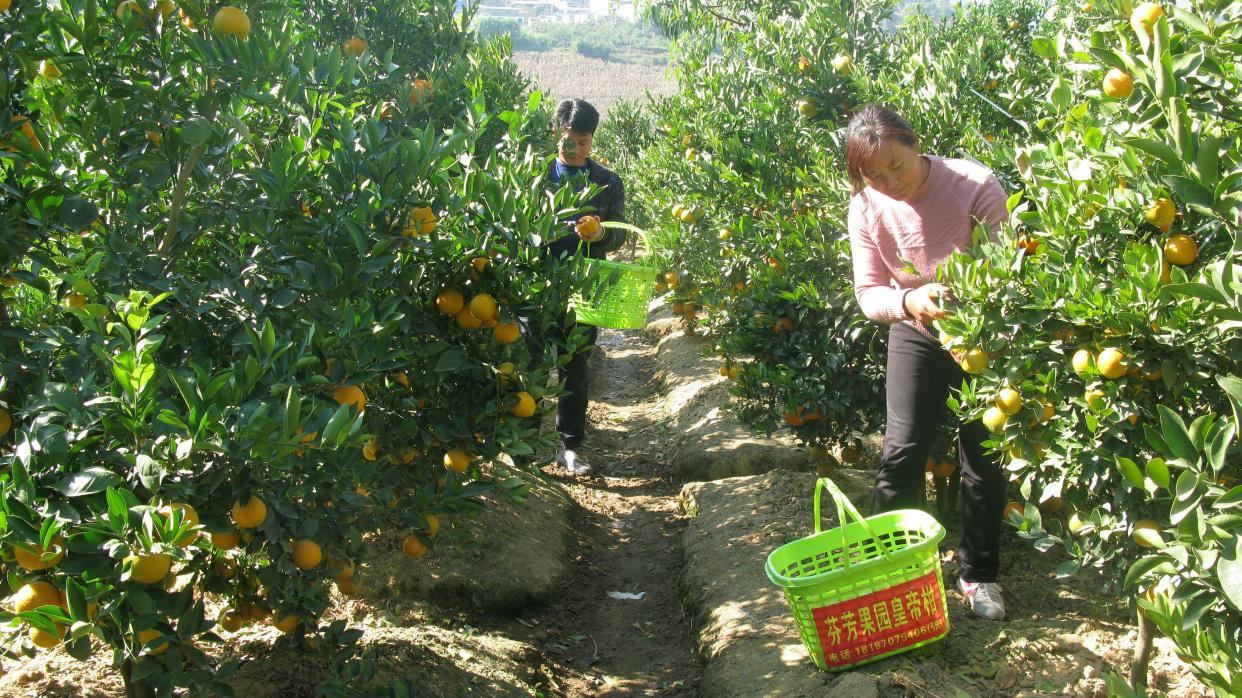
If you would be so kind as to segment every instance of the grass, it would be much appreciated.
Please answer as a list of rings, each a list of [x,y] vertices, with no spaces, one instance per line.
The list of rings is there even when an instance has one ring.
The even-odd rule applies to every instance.
[[[589,101],[606,117],[608,108],[621,99],[645,102],[648,94],[662,96],[674,94],[678,88],[677,83],[666,75],[666,67],[604,60],[573,53],[552,51],[538,52],[515,51],[512,58],[519,68],[552,100],[579,98]]]

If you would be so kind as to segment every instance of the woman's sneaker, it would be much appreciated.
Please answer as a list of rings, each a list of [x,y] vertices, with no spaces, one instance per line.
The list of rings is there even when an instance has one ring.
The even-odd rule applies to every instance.
[[[958,582],[958,587],[962,594],[966,597],[973,612],[984,619],[998,621],[1005,617],[1005,607],[1000,585],[996,583],[982,583],[968,582],[959,577]]]
[[[563,466],[572,475],[586,475],[591,473],[591,466],[573,449],[561,449],[556,458],[558,464]]]

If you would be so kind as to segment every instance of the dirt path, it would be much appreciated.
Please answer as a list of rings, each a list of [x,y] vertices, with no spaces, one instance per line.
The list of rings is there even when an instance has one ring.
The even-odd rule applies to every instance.
[[[599,350],[593,359],[589,434],[586,454],[596,473],[588,478],[572,478],[554,467],[549,472],[564,484],[583,510],[575,523],[577,540],[573,578],[567,583],[562,597],[522,618],[510,633],[545,650],[548,696],[581,697],[658,696],[662,698],[688,698],[694,695],[699,669],[689,625],[678,595],[678,579],[682,563],[678,539],[685,525],[676,508],[677,485],[660,477],[667,440],[662,413],[656,404],[656,386],[653,380],[655,346],[636,332],[603,331]],[[634,600],[609,598],[608,591],[642,595]]]

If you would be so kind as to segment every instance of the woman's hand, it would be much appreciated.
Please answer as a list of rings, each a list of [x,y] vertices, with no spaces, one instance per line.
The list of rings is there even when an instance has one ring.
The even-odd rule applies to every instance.
[[[933,321],[940,318],[947,317],[950,313],[939,306],[940,301],[949,297],[951,289],[941,284],[931,283],[904,293],[904,306],[908,315],[922,324],[930,326]]]

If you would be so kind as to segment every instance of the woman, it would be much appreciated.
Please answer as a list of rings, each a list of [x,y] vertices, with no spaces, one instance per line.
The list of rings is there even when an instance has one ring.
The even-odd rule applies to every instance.
[[[975,224],[984,224],[992,234],[1007,217],[1004,193],[991,171],[973,162],[921,154],[919,139],[901,116],[886,108],[870,104],[855,115],[847,130],[846,161],[854,189],[848,216],[857,300],[867,318],[890,325],[886,385],[887,419],[884,445],[873,497],[872,513],[922,506],[925,492],[924,468],[934,437],[947,415],[946,402],[950,389],[960,385],[966,374],[937,340],[933,321],[948,314],[937,303],[950,289],[933,281],[937,267],[957,249],[969,249]],[[958,551],[960,574],[958,584],[976,614],[991,621],[1004,618],[1004,604],[997,580],[1000,533],[1006,483],[996,459],[981,446],[988,433],[978,420],[958,427],[958,451],[964,495],[964,533]]]

